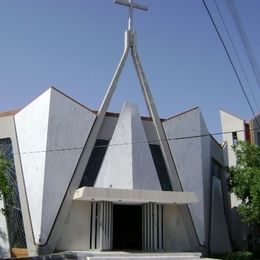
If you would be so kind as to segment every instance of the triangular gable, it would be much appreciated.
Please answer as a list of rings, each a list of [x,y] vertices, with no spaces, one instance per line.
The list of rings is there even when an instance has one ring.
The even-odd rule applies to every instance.
[[[100,170],[94,187],[96,187],[126,189],[138,189],[157,190],[161,190],[161,188],[147,139],[138,109],[136,105],[125,103],[120,114],[119,118]]]

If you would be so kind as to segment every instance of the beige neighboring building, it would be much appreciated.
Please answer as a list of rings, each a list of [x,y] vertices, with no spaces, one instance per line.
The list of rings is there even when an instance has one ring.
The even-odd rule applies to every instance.
[[[223,142],[225,142],[227,147],[225,157],[225,166],[234,166],[236,163],[236,159],[235,154],[232,147],[239,140],[245,141],[246,140],[256,145],[260,145],[260,129],[257,124],[260,124],[260,112],[253,118],[247,121],[239,117],[224,111],[220,110],[221,123],[222,127],[223,137]],[[250,231],[248,225],[242,223],[241,219],[236,210],[240,202],[233,193],[231,196],[231,217],[232,235],[233,241],[235,246],[246,248],[248,247],[248,235]]]

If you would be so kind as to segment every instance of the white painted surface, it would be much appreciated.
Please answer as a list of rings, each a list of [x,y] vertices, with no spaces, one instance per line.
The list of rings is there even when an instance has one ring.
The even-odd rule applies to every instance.
[[[90,241],[90,203],[86,202],[78,201],[74,201],[71,208],[70,212],[67,217],[65,224],[59,239],[56,246],[56,250],[80,250],[84,251],[89,249]]]
[[[224,111],[220,110],[221,123],[222,127],[222,132],[229,132],[224,134],[223,135],[223,141],[226,142],[225,155],[225,164],[228,166],[232,166],[236,165],[236,157],[234,152],[232,148],[233,144],[232,132],[236,132],[237,130],[237,135],[238,139],[244,141],[245,139],[245,132],[240,130],[245,130],[245,121],[238,117]],[[247,248],[247,236],[250,232],[250,228],[246,224],[242,223],[241,218],[238,213],[237,208],[241,202],[234,193],[230,193],[231,209],[231,218],[232,234],[232,238],[237,247],[243,248]],[[254,128],[251,121],[250,128]],[[253,133],[251,130],[250,134],[252,135]]]
[[[142,122],[136,105],[125,103],[120,114],[118,121],[108,148],[98,175],[95,185],[95,187],[111,188],[124,189],[138,189],[161,190],[160,184],[154,164],[146,136]]]
[[[17,130],[18,140],[21,153],[21,158],[31,217],[35,242],[41,244],[45,243],[50,231],[76,165],[95,118],[94,114],[71,99],[56,90],[51,88],[15,116]]]
[[[215,177],[213,177],[212,186],[212,212],[211,233],[211,252],[214,253],[222,253],[231,252],[232,250],[229,238],[228,229],[226,219],[224,213],[223,196],[222,194],[221,181]]]
[[[128,260],[137,260],[149,259],[163,260],[161,259],[168,260],[178,260],[205,259],[209,259],[207,258],[201,258],[203,254],[196,252],[140,252],[118,251],[94,251],[88,250],[90,251],[78,252],[72,252],[77,255],[78,259],[95,260],[117,260],[121,259]]]
[[[164,232],[165,250],[168,251],[189,251],[192,249],[189,243],[189,241],[183,220],[180,212],[178,206],[169,205],[165,205],[164,208],[164,225],[165,229]]]
[[[45,166],[44,187],[43,202],[41,235],[43,240],[45,241],[49,233],[71,178],[81,153],[83,147],[89,134],[95,119],[95,115],[77,103],[53,89],[52,90],[48,128],[47,149],[49,151],[56,151],[47,153]]]
[[[18,141],[21,155],[21,160],[28,201],[34,236],[36,243],[40,237],[41,229],[42,205],[43,196],[44,174],[46,154],[48,124],[48,120],[50,100],[51,89],[49,89],[17,114],[16,113],[15,119]]]
[[[175,140],[173,138],[180,138],[190,136],[195,136],[208,133],[204,128],[201,119],[202,121],[200,110],[197,108],[163,122],[163,126],[167,137],[169,140],[169,145],[175,161],[181,183],[184,191],[195,192],[198,198],[199,203],[189,205],[190,210],[200,243],[204,245],[206,228],[205,203],[204,198],[210,195],[205,192],[205,188],[209,185],[207,178],[204,177],[205,174],[210,174],[209,169],[210,143],[208,137],[198,138],[187,138]]]
[[[73,200],[96,201],[107,201],[125,203],[149,203],[149,202],[161,204],[178,204],[197,203],[198,201],[195,193],[189,192],[179,192],[165,191],[143,190],[132,190],[120,189],[102,188],[86,187],[82,187],[76,191]]]
[[[234,153],[232,149],[233,143],[232,132],[236,132],[237,130],[237,136],[239,140],[245,140],[245,135],[243,131],[240,130],[244,130],[244,120],[241,119],[237,117],[222,110],[220,110],[220,112],[222,131],[226,134],[223,134],[223,142],[227,141],[228,147],[228,160],[229,166],[232,166],[236,164],[236,158]]]
[[[238,140],[245,140],[245,135],[243,131],[240,130],[244,130],[244,120],[241,119],[233,115],[222,110],[220,110],[221,124],[222,128],[222,132],[226,133],[227,134],[223,134],[223,141],[228,143],[227,144],[227,155],[226,153],[227,158],[225,160],[228,166],[234,166],[236,163],[236,157],[234,152],[232,148],[233,144],[232,132],[236,132],[237,130],[237,134]],[[235,195],[236,194],[231,193],[231,207],[237,207],[240,203],[240,199],[239,201]]]
[[[212,158],[219,159],[224,159],[220,156],[222,156],[222,150],[220,146],[218,146],[216,142],[209,136],[206,136],[202,138],[199,138],[201,142],[201,156],[202,166],[203,186],[204,214],[204,222],[205,243],[204,243],[207,247],[208,241],[209,228],[210,218],[210,199],[211,185],[212,163]],[[209,132],[206,125],[201,113],[200,114],[200,132],[203,136],[204,134],[209,135]],[[218,162],[221,163],[221,161]]]

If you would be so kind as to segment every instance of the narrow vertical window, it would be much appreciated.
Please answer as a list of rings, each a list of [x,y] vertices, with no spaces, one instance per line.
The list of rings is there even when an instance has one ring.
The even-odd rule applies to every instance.
[[[237,132],[232,132],[232,135],[233,145],[236,146],[238,141],[237,134]]]
[[[251,139],[250,134],[250,127],[248,123],[245,123],[245,140],[249,141],[249,143]]]

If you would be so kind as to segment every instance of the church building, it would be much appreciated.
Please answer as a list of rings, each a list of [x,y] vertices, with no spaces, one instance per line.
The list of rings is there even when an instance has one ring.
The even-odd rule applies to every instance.
[[[229,198],[223,166],[225,147],[220,145],[209,133],[199,108],[195,108],[167,119],[159,118],[137,51],[135,33],[132,27],[132,12],[134,8],[146,11],[146,7],[126,1],[118,0],[120,4],[127,5],[130,9],[129,26],[125,33],[125,48],[121,59],[99,110],[94,111],[74,100],[54,87],[48,89],[23,109],[0,114],[0,149],[14,164],[8,171],[13,188],[15,203],[11,208],[9,217],[0,216],[1,229],[5,232],[9,242],[0,241],[1,246],[7,251],[16,246],[26,247],[30,255],[45,254],[60,251],[74,251],[135,250],[145,252],[201,252],[205,254],[231,251],[229,213]],[[107,111],[119,78],[129,53],[131,54],[150,117],[143,117],[135,104],[125,102],[118,114]],[[17,227],[12,223],[11,219],[16,219]],[[7,203],[0,201],[7,207]]]

